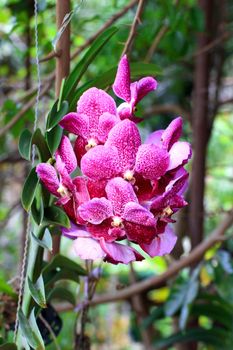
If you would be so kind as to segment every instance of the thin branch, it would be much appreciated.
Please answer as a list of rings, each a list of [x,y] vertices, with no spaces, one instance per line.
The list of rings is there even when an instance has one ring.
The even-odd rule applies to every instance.
[[[133,295],[155,288],[167,282],[167,280],[177,275],[178,272],[185,267],[190,266],[200,261],[203,257],[206,251],[210,248],[215,244],[222,241],[222,237],[227,229],[233,224],[233,209],[222,221],[216,229],[212,233],[209,237],[193,249],[189,256],[182,258],[178,261],[173,263],[164,273],[158,276],[154,276],[143,281],[134,284],[118,292],[99,296],[93,299],[90,303],[92,306],[105,303],[115,302],[120,300],[124,300],[129,298]]]
[[[0,137],[2,137],[18,120],[31,108],[32,108],[36,101],[36,97],[34,97],[26,103],[20,111],[11,119],[9,123],[4,126],[0,131]],[[51,83],[48,84],[44,86],[44,87],[41,91],[40,97],[44,96],[47,92],[49,88]]]
[[[139,0],[139,2],[135,16],[131,27],[129,35],[123,50],[122,55],[122,56],[127,53],[128,54],[129,54],[132,47],[133,42],[136,35],[136,30],[138,25],[141,21],[140,22],[140,17],[142,13],[145,0]]]
[[[175,104],[164,104],[162,105],[158,105],[148,109],[144,111],[144,117],[149,117],[154,114],[158,114],[169,113],[176,114],[185,117],[185,119],[190,120],[191,118],[191,117],[188,111],[184,109],[179,105]]]
[[[155,37],[152,43],[152,44],[149,49],[145,58],[145,62],[149,62],[153,56],[160,42],[168,30],[169,28],[167,24],[164,24],[159,31]]]
[[[61,349],[57,341],[56,335],[54,334],[53,330],[50,325],[42,315],[40,313],[39,318],[42,322],[43,322],[45,326],[48,330],[49,331],[54,342],[54,345],[57,350],[61,350]]]
[[[230,37],[230,32],[224,32],[223,34],[208,44],[204,47],[193,54],[193,57],[195,57],[209,51],[219,45],[222,45],[224,41]]]

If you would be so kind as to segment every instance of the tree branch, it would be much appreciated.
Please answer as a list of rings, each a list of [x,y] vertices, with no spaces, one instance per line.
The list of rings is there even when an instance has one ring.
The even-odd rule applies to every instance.
[[[144,4],[144,0],[139,0],[139,2],[135,16],[131,27],[129,35],[123,50],[122,55],[122,56],[125,54],[129,54],[132,47],[133,42],[136,35],[136,31],[137,27],[140,22],[140,17],[142,13]]]
[[[206,240],[202,241],[199,245],[195,247],[189,256],[182,258],[178,261],[173,263],[164,273],[158,276],[154,276],[143,281],[139,282],[113,294],[114,293],[109,294],[101,295],[94,298],[90,303],[92,306],[105,303],[115,302],[120,300],[124,300],[129,298],[133,295],[146,291],[159,286],[167,282],[167,280],[175,276],[179,271],[185,267],[190,266],[200,261],[204,255],[206,251],[219,241],[222,242],[222,237],[227,229],[233,224],[233,209],[222,221],[219,225]]]

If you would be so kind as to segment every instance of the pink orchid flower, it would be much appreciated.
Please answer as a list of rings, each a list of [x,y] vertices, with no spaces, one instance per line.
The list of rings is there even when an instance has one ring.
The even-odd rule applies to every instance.
[[[70,175],[77,167],[77,161],[71,144],[67,136],[63,136],[59,147],[55,155],[56,163],[56,168],[49,163],[41,163],[36,166],[36,171],[41,181],[50,193],[51,193],[58,198],[57,205],[63,206],[69,217],[73,219],[75,222],[79,222],[77,214],[77,208],[80,203],[89,199],[89,196],[86,187],[85,179],[81,177],[76,177],[75,179],[71,179]]]
[[[127,264],[133,261],[140,261],[145,258],[140,254],[133,248],[126,245],[121,244],[115,241],[111,242],[106,241],[103,237],[94,238],[91,233],[87,232],[84,227],[78,226],[71,223],[71,228],[67,229],[62,227],[62,234],[74,240],[72,246],[74,254],[83,259],[95,260],[98,259],[103,259],[114,264],[122,263]]]
[[[78,135],[75,145],[75,150],[78,160],[91,148],[99,144],[104,144],[107,138],[109,132],[114,125],[120,121],[119,117],[116,115],[117,113],[115,101],[105,91],[93,87],[87,90],[80,98],[77,105],[77,112],[70,113],[63,117],[59,124],[69,132]]]
[[[94,238],[104,238],[106,242],[113,242],[113,241],[126,238],[137,243],[145,242],[149,243],[154,237],[156,233],[155,229],[156,221],[152,213],[138,203],[138,200],[131,184],[119,177],[117,177],[109,181],[106,187],[107,198],[94,198],[87,202],[80,205],[78,209],[79,214],[82,219],[87,222],[87,230]]]
[[[176,129],[172,128],[175,132],[169,134],[166,129],[164,132],[164,142],[170,141],[169,147],[160,142],[155,143],[155,139],[151,137],[151,143],[141,144],[140,134],[136,125],[131,121],[127,119],[112,127],[107,140],[104,146],[102,145],[97,146],[88,152],[81,160],[81,167],[83,174],[94,180],[99,180],[110,179],[116,176],[121,176],[125,179],[134,183],[138,176],[151,181],[159,180],[165,173],[174,169],[186,163],[191,155],[190,145],[185,142],[175,142],[178,137],[173,136],[166,137],[166,133],[170,135],[176,134]]]
[[[121,59],[119,63],[117,72],[115,80],[113,86],[113,90],[116,96],[126,101],[120,105],[117,110],[119,115],[122,120],[128,118],[133,120],[136,122],[141,121],[134,117],[134,113],[137,103],[142,99],[150,92],[157,88],[157,81],[151,77],[147,77],[143,78],[138,81],[131,83],[129,62],[125,54]]]

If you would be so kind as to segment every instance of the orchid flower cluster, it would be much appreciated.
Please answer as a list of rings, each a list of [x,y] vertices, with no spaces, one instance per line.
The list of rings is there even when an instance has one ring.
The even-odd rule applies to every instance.
[[[63,136],[59,147],[55,154],[55,165],[49,163],[41,163],[35,168],[41,181],[51,194],[58,198],[55,204],[62,207],[69,217],[71,222],[70,229],[62,228],[62,233],[73,240],[73,249],[76,255],[83,259],[96,259],[101,258],[113,264],[122,263],[127,264],[132,261],[145,259],[139,251],[143,251],[152,257],[159,256],[169,253],[173,248],[177,239],[170,224],[175,221],[171,216],[187,204],[183,196],[187,186],[188,172],[183,168],[191,156],[191,149],[189,143],[179,141],[182,131],[182,121],[180,117],[174,119],[166,129],[155,131],[142,143],[137,123],[141,120],[134,116],[137,103],[150,92],[156,89],[157,83],[153,77],[145,77],[131,84],[130,77],[130,67],[127,57],[123,56],[119,64],[113,88],[114,94],[124,101],[117,107],[113,98],[104,91],[93,87],[84,92],[77,104],[77,112],[67,114],[60,122],[60,126],[77,137],[73,147],[67,136]],[[73,174],[78,168],[83,174],[74,178]]]

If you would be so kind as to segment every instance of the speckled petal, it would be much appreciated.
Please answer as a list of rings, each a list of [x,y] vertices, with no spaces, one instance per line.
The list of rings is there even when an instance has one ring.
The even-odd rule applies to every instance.
[[[137,151],[135,170],[137,172],[143,176],[147,179],[154,180],[158,179],[163,175],[164,175],[167,170],[169,163],[169,155],[167,151],[154,144],[144,144],[139,147],[138,153]]]
[[[60,143],[58,150],[57,150],[56,154],[60,156],[62,161],[64,162],[67,170],[69,174],[74,171],[77,167],[77,161],[73,148],[69,139],[67,136],[63,136]]]
[[[150,212],[139,204],[134,202],[128,202],[125,206],[124,212],[122,216],[123,219],[130,222],[145,226],[154,226],[156,225],[156,221],[152,213]]]
[[[131,100],[133,104],[134,106],[150,92],[156,89],[158,84],[157,85],[157,81],[152,77],[145,77],[136,82],[131,84]]]
[[[85,154],[81,160],[81,169],[83,174],[94,180],[103,180],[112,178],[121,172],[118,154],[116,147],[107,147],[100,145],[91,149]]]
[[[86,152],[87,152],[85,148],[86,144],[87,146],[87,141],[83,138],[80,136],[78,136],[75,142],[74,146],[74,150],[77,160],[79,166],[80,164],[81,159]]]
[[[133,169],[135,162],[136,156],[138,149],[141,144],[141,140],[139,132],[137,126],[130,120],[127,119],[122,121],[113,127],[110,132],[107,140],[105,146],[114,146],[118,149],[119,159],[120,163],[123,170],[129,170]]]
[[[162,142],[164,146],[165,146],[167,150],[171,150],[170,149],[174,143],[178,141],[181,135],[182,131],[182,119],[183,118],[179,117],[175,119],[174,119],[165,130],[164,129],[161,139],[162,137]]]
[[[72,112],[63,117],[61,121],[59,123],[60,126],[69,132],[75,134],[75,135],[79,135],[85,138],[87,138],[89,133],[89,124],[88,117],[85,115],[79,114]]]
[[[111,202],[113,206],[115,216],[116,215],[122,215],[124,211],[125,205],[129,202],[138,202],[137,197],[133,189],[132,185],[128,182],[119,177],[116,177],[108,182],[106,189],[107,197]]]
[[[90,130],[96,129],[98,128],[99,118],[103,113],[107,112],[111,114],[116,115],[117,109],[116,111],[116,106],[115,102],[112,97],[102,90],[94,87],[87,90],[80,98],[77,105],[77,110],[78,114],[82,114],[86,115],[89,119],[89,126]]]
[[[62,160],[59,154],[56,154],[56,167],[58,172],[60,176],[60,179],[63,185],[69,189],[71,191],[73,191],[73,186],[74,188],[72,181],[71,177],[70,177],[65,164]]]
[[[38,176],[43,184],[48,190],[49,192],[58,197],[59,195],[57,191],[59,187],[59,181],[56,170],[55,169],[51,164],[45,163],[41,163],[37,165],[36,170]]]
[[[125,245],[114,242],[112,243],[108,243],[103,239],[100,240],[100,245],[107,255],[106,260],[115,264],[120,263],[126,264],[139,259],[137,259],[139,255],[138,253],[136,254],[134,250],[134,249]],[[144,259],[143,258],[142,256],[140,260]]]
[[[124,55],[121,59],[118,65],[118,69],[117,72],[113,86],[113,90],[116,96],[117,96],[127,102],[129,102],[131,98],[130,83],[130,68],[128,60],[126,55]]]
[[[106,254],[102,248],[97,240],[90,238],[81,238],[81,237],[76,239],[73,243],[73,247],[72,247],[75,254],[82,259],[95,260],[101,258],[105,258]]]
[[[152,257],[158,256],[162,256],[171,252],[175,245],[177,240],[177,238],[174,233],[171,227],[167,226],[165,232],[156,236],[153,241],[149,245],[145,244],[140,244],[141,248],[149,255]]]
[[[192,152],[190,144],[187,142],[175,142],[169,151],[170,159],[169,165],[167,170],[171,170],[176,168],[179,166],[186,164],[191,157],[192,156]]]
[[[94,198],[91,200],[79,206],[78,210],[79,214],[83,220],[87,221],[90,223],[97,225],[101,223],[106,219],[113,216],[113,209],[110,201],[105,198],[101,197],[103,198]]]
[[[99,117],[99,124],[98,128],[97,135],[98,140],[102,143],[105,143],[107,139],[109,133],[112,128],[119,122],[120,122],[120,118],[117,116],[113,115],[109,113],[105,113]]]
[[[169,182],[169,183],[166,187],[166,192],[171,194],[169,195],[172,196],[175,194],[182,194],[186,188],[187,182],[189,175],[187,171],[183,172],[182,172],[180,176]]]
[[[124,225],[126,232],[128,240],[139,244],[144,243],[149,244],[155,236],[156,235],[156,231],[155,227],[151,226],[145,226],[131,222],[127,221],[124,221]]]

